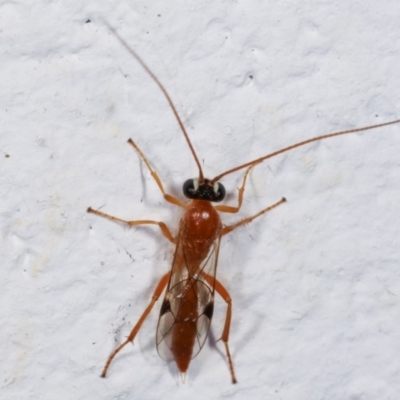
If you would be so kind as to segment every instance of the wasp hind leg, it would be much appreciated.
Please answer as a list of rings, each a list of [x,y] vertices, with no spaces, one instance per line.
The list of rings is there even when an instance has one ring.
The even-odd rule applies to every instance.
[[[105,378],[110,365],[115,356],[119,353],[122,348],[129,343],[133,343],[134,339],[141,327],[143,323],[151,311],[155,303],[158,299],[164,290],[169,280],[170,276],[170,272],[169,272],[163,276],[159,282],[154,292],[150,303],[145,310],[134,327],[130,333],[128,337],[122,344],[118,346],[108,358],[101,374],[101,377]]]
[[[232,381],[233,384],[237,383],[237,381],[230,352],[228,342],[229,337],[231,320],[232,316],[232,300],[228,292],[220,282],[213,277],[204,273],[203,276],[204,278],[210,285],[215,287],[215,291],[224,299],[227,304],[227,310],[223,332],[220,339],[224,344],[227,356],[228,363]]]

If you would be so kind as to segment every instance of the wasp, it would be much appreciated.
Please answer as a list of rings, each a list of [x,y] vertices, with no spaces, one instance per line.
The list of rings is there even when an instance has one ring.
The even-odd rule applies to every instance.
[[[145,155],[132,139],[127,140],[143,161],[166,201],[183,209],[183,213],[179,223],[178,235],[174,236],[169,228],[164,222],[152,220],[125,220],[88,207],[87,212],[130,226],[157,225],[162,233],[175,247],[171,270],[162,276],[153,293],[151,301],[126,339],[109,356],[100,376],[105,377],[113,359],[127,344],[133,342],[142,325],[156,302],[165,291],[159,315],[156,337],[156,343],[159,356],[168,361],[175,361],[183,380],[191,361],[201,350],[208,335],[213,314],[215,291],[223,298],[227,306],[224,328],[220,340],[224,343],[232,384],[237,382],[228,342],[232,315],[232,299],[225,287],[216,277],[220,244],[222,238],[237,228],[246,224],[274,209],[287,201],[284,197],[254,215],[242,219],[232,225],[223,225],[219,213],[238,213],[242,205],[247,178],[252,168],[270,158],[310,143],[343,135],[365,131],[399,123],[399,120],[317,136],[294,144],[240,165],[226,171],[211,179],[205,178],[200,162],[183,123],[167,91],[155,75],[144,62],[117,33],[112,27],[108,26],[120,42],[139,63],[157,85],[165,97],[178,123],[198,169],[198,178],[186,180],[183,185],[183,194],[189,201],[184,202],[166,192],[159,176],[151,166]],[[224,201],[226,191],[220,180],[227,175],[245,169],[241,186],[238,190],[237,206],[212,204]]]

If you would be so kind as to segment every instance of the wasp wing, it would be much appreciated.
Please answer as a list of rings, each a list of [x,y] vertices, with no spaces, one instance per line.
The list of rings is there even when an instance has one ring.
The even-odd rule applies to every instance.
[[[166,361],[174,360],[174,354],[182,350],[176,348],[179,340],[179,348],[190,346],[192,350],[190,358],[194,358],[202,348],[208,335],[212,317],[214,304],[214,290],[215,278],[220,242],[220,234],[211,244],[207,254],[200,263],[192,260],[190,249],[184,246],[181,241],[177,243],[170,279],[161,309],[158,323],[156,341],[159,355]]]

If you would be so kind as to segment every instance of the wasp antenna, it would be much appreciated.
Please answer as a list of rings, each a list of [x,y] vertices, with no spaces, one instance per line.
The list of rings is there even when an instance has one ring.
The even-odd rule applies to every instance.
[[[336,132],[315,137],[302,141],[269,154],[226,171],[217,176],[211,180],[211,183],[214,183],[219,180],[223,177],[227,175],[247,167],[251,167],[268,159],[291,150],[305,145],[314,142],[342,135],[365,131],[390,125],[395,124],[400,122],[400,119],[388,122],[369,126],[365,127],[357,128]]]
[[[198,158],[183,123],[180,118],[175,106],[170,97],[167,91],[149,67],[145,63],[141,58],[128,44],[106,20],[102,20],[104,24],[105,24],[118,40],[126,49],[139,63],[161,90],[168,102],[178,123],[185,138],[199,170],[199,180],[202,181],[204,180],[203,172]]]

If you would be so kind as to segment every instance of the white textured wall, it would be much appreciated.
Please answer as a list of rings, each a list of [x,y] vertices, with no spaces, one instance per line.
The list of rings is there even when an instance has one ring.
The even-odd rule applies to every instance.
[[[107,380],[98,378],[108,354],[128,333],[147,304],[158,278],[169,269],[173,248],[154,228],[130,229],[85,213],[88,205],[127,218],[146,217],[165,221],[176,231],[180,210],[165,203],[152,179],[126,140],[131,137],[141,146],[171,193],[179,195],[183,180],[197,175],[195,165],[171,112],[158,88],[103,24],[101,18],[111,24],[147,62],[171,94],[209,176],[305,138],[337,130],[378,123],[400,117],[400,5],[398,1],[234,1],[190,0],[158,1],[62,2],[39,0],[31,3],[5,2],[0,3],[1,175],[0,362],[2,399],[240,399],[350,400],[400,399],[400,238],[400,125],[312,144],[257,166],[251,175],[241,216],[248,216],[285,195],[289,202],[255,222],[231,234],[221,246],[218,276],[233,296],[234,310],[230,343],[239,384],[231,385],[222,344],[209,341],[191,366],[184,386],[174,365],[167,365],[157,356],[154,339],[159,304],[132,346],[127,346],[112,364]],[[211,338],[218,338],[222,329],[225,305],[218,297]],[[232,194],[227,201],[232,204],[241,173],[223,181]],[[227,217],[228,223],[241,217]]]

